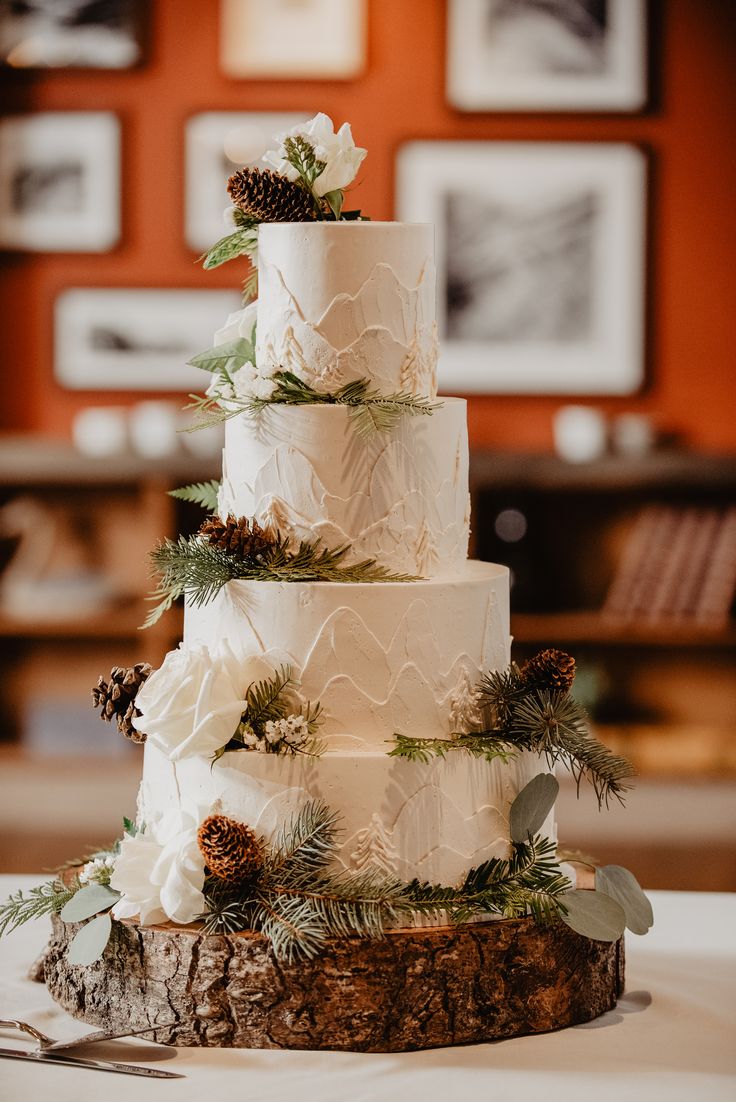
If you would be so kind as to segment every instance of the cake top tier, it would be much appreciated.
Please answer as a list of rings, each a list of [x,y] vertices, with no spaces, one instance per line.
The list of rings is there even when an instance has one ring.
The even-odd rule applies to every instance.
[[[263,224],[259,229],[258,250],[259,284],[256,357],[259,370],[287,369],[321,392],[331,391],[362,378],[386,395],[400,391],[434,398],[436,391],[436,364],[435,279],[433,229],[431,225],[360,221],[339,222],[319,221]]]

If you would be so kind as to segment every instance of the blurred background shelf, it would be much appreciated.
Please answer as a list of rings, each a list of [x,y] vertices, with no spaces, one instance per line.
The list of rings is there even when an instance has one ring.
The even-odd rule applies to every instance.
[[[566,645],[589,644],[597,646],[631,647],[636,646],[666,648],[693,647],[736,648],[736,623],[723,628],[710,628],[679,621],[667,621],[655,624],[618,623],[609,619],[596,610],[573,610],[575,611],[544,613],[515,613],[512,619],[512,633],[516,642],[520,644]]]

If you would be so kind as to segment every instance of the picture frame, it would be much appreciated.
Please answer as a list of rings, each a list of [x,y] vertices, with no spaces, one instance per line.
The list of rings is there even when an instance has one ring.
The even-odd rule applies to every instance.
[[[187,120],[185,130],[185,238],[189,247],[198,253],[204,252],[232,229],[225,223],[224,214],[228,207],[227,180],[237,169],[254,165],[268,149],[274,147],[274,136],[308,120],[315,112],[251,112],[221,111],[197,113]]]
[[[63,387],[74,390],[121,391],[205,391],[208,376],[199,369],[187,365],[187,361],[212,345],[212,335],[224,325],[228,314],[241,308],[241,295],[236,291],[208,289],[112,288],[69,288],[57,297],[54,310],[55,351],[54,370],[56,380]]]
[[[647,100],[647,0],[549,0],[544,5],[532,0],[448,0],[447,94],[450,104],[463,111],[639,112]]]
[[[398,156],[397,217],[402,220],[434,223],[436,230],[438,320],[440,332],[440,384],[453,393],[633,394],[644,381],[644,322],[646,157],[638,147],[621,143],[489,142],[418,142],[405,145]]]
[[[114,247],[120,236],[120,127],[118,118],[112,112],[42,112],[34,115],[9,116],[0,120],[0,248],[40,252],[106,252]]]
[[[15,69],[57,69],[76,68],[114,70],[124,70],[138,65],[143,57],[144,6],[142,0],[105,0],[104,5],[95,0],[25,0],[21,3],[10,0],[0,0],[0,62]]]
[[[366,63],[367,0],[267,0],[221,0],[220,58],[222,70],[227,76],[243,79],[301,79],[350,80],[361,74]]]

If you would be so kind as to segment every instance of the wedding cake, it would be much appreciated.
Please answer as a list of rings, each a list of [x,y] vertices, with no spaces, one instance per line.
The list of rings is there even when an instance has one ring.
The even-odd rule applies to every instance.
[[[162,1025],[155,1037],[175,1043],[388,1051],[493,1039],[586,1021],[612,1007],[623,986],[623,928],[645,933],[652,909],[628,870],[564,861],[556,848],[557,763],[590,780],[600,805],[623,795],[631,767],[591,737],[584,711],[572,695],[574,659],[549,648],[520,666],[510,660],[509,573],[503,566],[469,560],[468,447],[465,400],[437,395],[434,244],[431,226],[371,221],[343,207],[345,190],[363,160],[346,124],[337,132],[323,114],[282,137],[261,168],[244,168],[229,180],[231,231],[206,255],[205,268],[245,255],[254,268],[245,290],[258,297],[226,320],[211,349],[191,361],[211,375],[205,396],[191,398],[196,425],[225,421],[222,478],[174,491],[209,512],[196,533],[165,540],[151,555],[160,579],[149,624],[184,597],[184,638],[155,671],[145,664],[115,668],[93,688],[93,705],[129,739],[146,744],[137,813],[119,842],[26,896],[19,892],[0,908],[0,932],[47,912],[55,929],[45,957],[45,979],[54,997],[72,1012],[109,1027],[125,1011],[135,1027]]]

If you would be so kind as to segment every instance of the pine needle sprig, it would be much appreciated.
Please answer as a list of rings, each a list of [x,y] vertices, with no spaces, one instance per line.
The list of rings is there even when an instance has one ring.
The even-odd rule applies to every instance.
[[[149,600],[157,602],[143,626],[150,627],[181,597],[186,596],[196,608],[211,602],[228,582],[236,580],[254,580],[296,582],[301,581],[362,582],[402,582],[418,580],[416,576],[392,572],[372,559],[346,564],[344,560],[350,549],[349,544],[329,549],[318,540],[301,540],[296,544],[288,537],[279,535],[273,544],[253,558],[238,558],[214,546],[199,534],[189,536],[180,535],[176,541],[167,538],[151,553],[151,561],[160,581]]]
[[[174,490],[168,491],[168,495],[176,499],[198,505],[210,512],[214,512],[217,507],[220,484],[218,480],[213,479],[205,482],[194,483]]]
[[[487,761],[499,760],[506,764],[517,756],[517,751],[506,742],[490,733],[482,733],[458,734],[451,738],[440,738],[430,739],[419,737],[405,736],[399,733],[395,734],[393,748],[388,755],[426,764],[434,757],[444,758],[453,751],[464,751],[478,758],[483,758]]]
[[[32,888],[26,893],[20,890],[10,895],[6,902],[0,905],[0,937],[31,921],[46,915],[57,914],[79,889],[80,885],[78,878],[74,877],[68,884],[56,879]]]
[[[281,665],[272,678],[266,678],[250,685],[246,691],[245,699],[248,722],[253,725],[264,724],[269,721],[284,718],[285,710],[279,699],[286,689],[296,684],[292,675],[292,668],[288,665]]]

